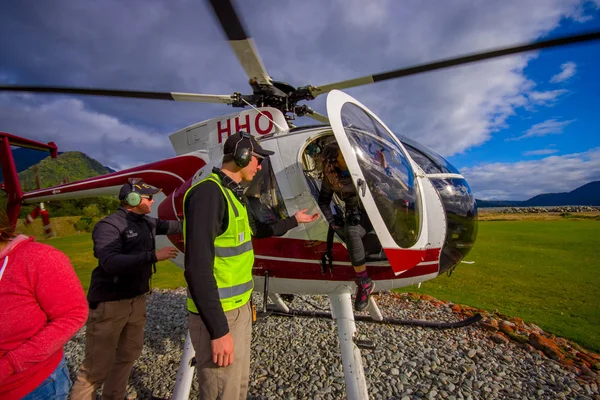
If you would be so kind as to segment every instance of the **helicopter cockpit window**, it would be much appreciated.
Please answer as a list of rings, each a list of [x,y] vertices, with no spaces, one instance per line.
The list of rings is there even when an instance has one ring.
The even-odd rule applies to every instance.
[[[442,157],[416,142],[407,138],[402,138],[401,140],[407,151],[415,162],[428,174],[443,173],[452,173],[459,174],[458,170]]]
[[[362,172],[379,212],[383,219],[389,232],[397,244],[401,247],[408,248],[416,243],[420,233],[421,215],[418,186],[415,181],[414,171],[402,148],[394,142],[387,130],[361,108],[351,103],[345,103],[342,108],[341,116],[345,132],[352,146]]]
[[[303,171],[312,195],[318,201],[323,175],[322,166],[319,160],[322,151],[328,144],[336,141],[332,131],[328,132],[330,133],[318,137],[309,143],[304,150],[302,157],[302,161]],[[331,206],[331,210],[334,215],[342,216],[344,213],[344,203],[335,194]]]
[[[269,224],[288,217],[288,215],[283,198],[279,189],[271,164],[269,157],[265,157],[261,165],[262,168],[258,172],[246,190],[245,195],[248,208],[257,220],[263,223]]]

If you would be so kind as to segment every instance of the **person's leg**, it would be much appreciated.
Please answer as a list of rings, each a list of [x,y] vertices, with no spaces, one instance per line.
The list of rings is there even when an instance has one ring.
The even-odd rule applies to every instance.
[[[228,399],[245,399],[247,395],[249,375],[251,330],[252,325],[250,305],[247,304],[239,308],[225,313],[234,343],[234,360],[232,364],[226,367],[219,367],[213,364],[210,337],[206,328],[199,315],[189,313],[189,326],[192,343],[196,352],[196,369],[199,386],[199,399],[203,400]]]
[[[196,371],[199,385],[199,400],[214,400],[218,398],[219,392],[219,368],[212,362],[212,351],[210,335],[206,327],[201,318],[198,314],[188,313],[188,325],[190,333],[190,337],[195,351]]]
[[[362,311],[367,307],[369,298],[374,286],[368,275],[366,268],[366,255],[362,238],[366,235],[367,231],[363,225],[364,224],[354,225],[347,224],[345,228],[346,242],[351,262],[357,277],[357,288],[354,305],[356,311]]]
[[[242,307],[239,319],[235,324],[234,329],[235,329],[234,344],[239,350],[240,354],[235,354],[235,359],[240,363],[239,367],[240,381],[239,400],[246,400],[249,386],[251,349],[252,323],[252,314],[250,301]]]
[[[125,396],[128,382],[134,364],[141,354],[143,348],[144,334],[144,330],[146,319],[146,295],[142,295],[132,299],[124,300],[119,302],[119,314],[123,316],[127,321],[120,336],[113,365],[109,374],[106,379],[102,392],[102,400],[123,400]]]
[[[41,383],[38,387],[21,399],[23,400],[45,400],[49,399],[58,400],[67,400],[71,386],[71,382],[66,363],[64,357],[56,368],[45,381]]]
[[[86,327],[86,335],[85,358],[78,372],[76,380],[71,391],[71,400],[81,400],[96,399],[95,392],[104,382],[112,367],[121,331],[127,321],[120,318],[114,313],[114,302],[103,302],[98,304],[97,308],[90,311]]]

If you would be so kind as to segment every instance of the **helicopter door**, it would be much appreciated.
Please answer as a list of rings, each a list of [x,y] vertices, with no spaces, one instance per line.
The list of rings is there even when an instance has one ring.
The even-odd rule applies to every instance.
[[[436,191],[420,169],[412,160],[400,142],[381,120],[355,99],[340,91],[334,90],[327,96],[327,111],[332,128],[349,170],[360,199],[371,221],[393,270],[397,275],[421,263],[439,262],[439,252],[443,244],[445,228],[445,220],[443,206]]]

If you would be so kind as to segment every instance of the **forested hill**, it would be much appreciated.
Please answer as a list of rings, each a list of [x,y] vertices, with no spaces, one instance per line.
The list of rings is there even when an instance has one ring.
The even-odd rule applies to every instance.
[[[73,151],[61,154],[55,159],[47,157],[37,164],[18,174],[24,191],[29,191],[37,189],[36,178],[36,169],[40,179],[41,187],[44,188],[60,184],[64,182],[72,182],[100,175],[109,173],[110,171],[95,160],[80,152]]]
[[[497,200],[477,200],[478,207],[523,207],[546,206],[561,206],[568,205],[575,206],[579,205],[600,206],[600,181],[595,181],[586,184],[570,192],[560,193],[551,193],[541,194],[524,201]]]
[[[27,192],[37,189],[36,174],[39,175],[41,187],[45,188],[68,182],[73,182],[113,172],[82,152],[65,152],[54,159],[47,157],[37,164],[19,173],[19,177],[23,191]],[[109,214],[117,209],[119,202],[116,197],[96,197],[57,201],[49,201],[44,203],[51,216],[81,216],[89,205],[93,207],[94,212],[86,212],[92,217],[97,217]],[[31,204],[21,207],[20,218],[24,218],[37,204]],[[5,196],[1,196],[0,203],[4,202]]]

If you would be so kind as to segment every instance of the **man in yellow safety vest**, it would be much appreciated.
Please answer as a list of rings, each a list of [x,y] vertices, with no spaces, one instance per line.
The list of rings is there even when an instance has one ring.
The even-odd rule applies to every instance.
[[[242,181],[250,182],[260,170],[262,159],[275,153],[264,149],[249,133],[240,132],[228,137],[223,148],[223,161],[221,169],[214,168],[211,174],[188,190],[184,198],[185,276],[188,286],[189,331],[196,354],[196,365],[199,384],[200,399],[246,399],[248,389],[252,316],[249,302],[253,288],[252,269],[254,259],[251,236],[264,237],[283,234],[301,223],[312,222],[318,218],[318,214],[310,215],[304,210],[299,211],[293,216],[268,225],[255,221],[251,224],[243,199]]]

